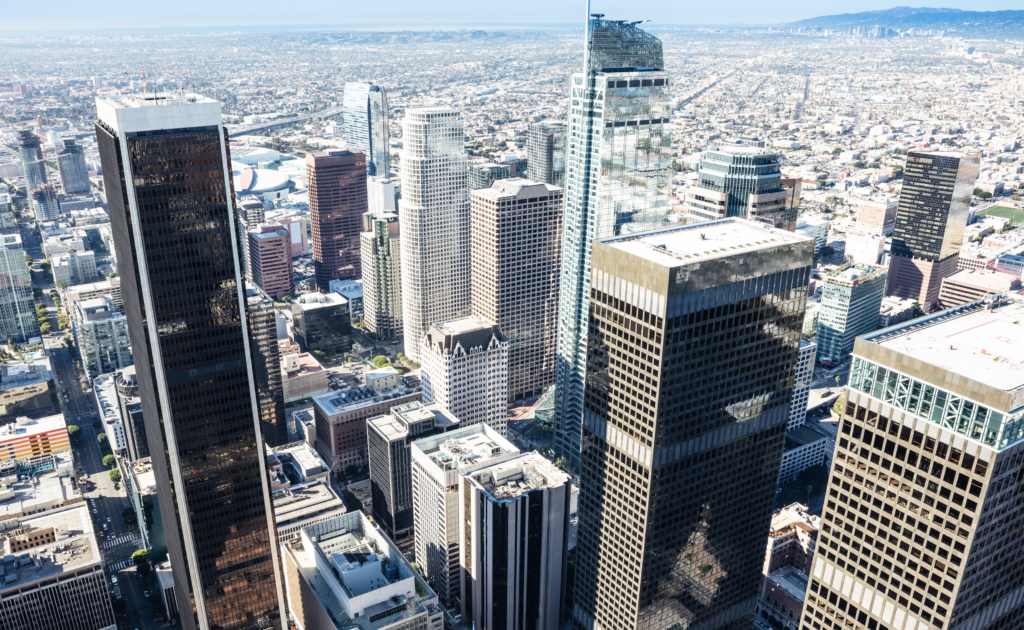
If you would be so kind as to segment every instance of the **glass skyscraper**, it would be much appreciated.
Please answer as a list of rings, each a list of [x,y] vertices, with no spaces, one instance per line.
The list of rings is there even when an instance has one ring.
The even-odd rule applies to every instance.
[[[788,207],[787,200],[789,195],[782,183],[780,167],[780,155],[762,148],[738,145],[727,145],[709,149],[701,163],[696,189],[691,194],[687,206],[688,222],[699,222],[728,217],[746,218],[789,231],[795,231],[797,207]]]
[[[580,465],[579,525],[573,617],[575,629],[700,630],[750,629],[762,578],[761,572],[783,451],[814,248],[811,238],[738,219],[725,220],[595,240],[588,304],[588,351]]]
[[[567,133],[568,127],[564,122],[556,121],[546,121],[530,124],[527,139],[527,171],[526,178],[535,181],[549,184],[564,188],[565,184]]]
[[[47,181],[41,140],[31,130],[20,130],[18,140],[18,148],[24,171],[26,182],[27,191],[46,185]]]
[[[183,627],[188,630],[245,630],[286,627],[279,554],[264,447],[261,439],[259,402],[234,214],[232,205],[227,134],[222,125],[220,103],[194,94],[171,96],[151,95],[97,99],[99,119],[96,126],[116,256],[125,275],[121,287],[137,371],[139,392],[175,585],[175,596]]]
[[[565,201],[556,367],[555,444],[561,456],[575,468],[579,456],[584,380],[586,374],[587,302],[590,292],[590,249],[592,240],[651,229],[665,225],[669,211],[671,156],[670,118],[672,102],[669,73],[664,70],[662,42],[630,22],[590,19],[585,71],[572,73],[571,82]]]
[[[348,149],[362,151],[366,156],[367,176],[389,178],[390,161],[389,150],[389,129],[388,108],[386,92],[379,86],[361,83],[346,83],[343,97],[345,138]]]
[[[88,193],[90,190],[90,186],[83,148],[72,139],[63,140],[63,147],[57,155],[58,171],[64,193],[70,195]]]
[[[20,235],[2,235],[0,239],[0,337],[4,339],[11,339],[25,344],[29,339],[40,335],[40,326],[34,307],[31,273],[25,263],[25,252],[24,252]]]

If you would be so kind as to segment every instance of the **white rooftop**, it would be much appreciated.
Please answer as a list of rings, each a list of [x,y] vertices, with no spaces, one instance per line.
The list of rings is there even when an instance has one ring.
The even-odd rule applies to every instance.
[[[967,306],[944,312],[930,318],[910,321],[874,338],[867,336],[866,340],[942,369],[1007,392],[1024,386],[1024,301],[1011,296],[1008,301],[992,309]]]
[[[602,242],[638,257],[668,267],[678,267],[712,259],[770,249],[802,242],[813,242],[812,237],[773,228],[738,218],[727,219],[646,232],[633,236],[625,236],[603,239]]]

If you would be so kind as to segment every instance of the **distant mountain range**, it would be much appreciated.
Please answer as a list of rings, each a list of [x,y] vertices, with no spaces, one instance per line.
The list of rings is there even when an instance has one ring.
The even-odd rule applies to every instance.
[[[897,7],[891,9],[820,17],[794,22],[786,26],[797,28],[812,28],[843,29],[857,27],[883,26],[892,29],[906,30],[911,28],[920,29],[954,30],[958,32],[996,31],[1015,30],[1024,31],[1024,10],[1011,10],[984,12],[939,8],[923,8]]]

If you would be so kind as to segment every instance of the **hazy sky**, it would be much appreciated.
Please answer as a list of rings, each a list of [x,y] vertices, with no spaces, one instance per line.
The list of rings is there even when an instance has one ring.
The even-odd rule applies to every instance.
[[[394,0],[379,2],[356,0],[301,0],[295,3],[276,0],[213,1],[205,0],[51,0],[42,4],[24,0],[7,2],[0,18],[0,31],[100,28],[122,28],[187,26],[319,24],[364,27],[368,25],[414,27],[467,25],[558,24],[582,22],[586,3],[581,0],[516,0],[512,2],[469,0]],[[778,24],[824,15],[907,6],[900,0],[864,0],[840,4],[796,0],[767,2],[763,0],[678,1],[668,0],[592,0],[592,12],[601,12],[614,19],[651,19],[653,24]],[[1024,8],[1020,0],[940,0],[941,4],[918,5],[986,11]]]

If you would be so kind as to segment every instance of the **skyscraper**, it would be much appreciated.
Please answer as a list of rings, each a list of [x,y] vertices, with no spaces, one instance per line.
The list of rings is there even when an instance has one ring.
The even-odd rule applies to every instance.
[[[572,486],[567,475],[539,453],[532,452],[465,474],[460,481],[460,538],[463,542],[460,559],[463,575],[461,608],[463,625],[476,628],[532,628],[536,630],[559,630],[563,615],[565,599],[566,557],[568,549]]]
[[[484,422],[504,437],[507,430],[507,399],[509,342],[496,325],[476,315],[431,325],[424,337],[421,348],[423,396],[424,403],[436,403],[459,419],[463,427]]]
[[[975,184],[979,171],[980,153],[922,152],[909,152],[907,159],[892,240],[890,265],[885,295],[915,300],[928,311],[937,305],[942,280],[956,273],[959,253]]]
[[[588,365],[580,475],[579,530],[573,617],[577,628],[709,629],[749,627],[761,583],[761,566],[779,474],[813,254],[812,239],[738,219],[725,220],[597,240],[594,244],[589,308]]]
[[[22,163],[28,192],[47,184],[47,179],[41,139],[30,130],[19,130],[18,135],[18,148]]]
[[[391,407],[390,414],[367,419],[367,444],[374,520],[380,524],[391,539],[401,548],[412,550],[413,534],[413,506],[410,445],[412,441],[459,428],[459,420],[436,404],[425,405],[421,402],[415,401]]]
[[[133,364],[127,324],[125,317],[115,309],[112,298],[108,295],[101,297],[77,301],[72,304],[72,318],[75,337],[81,359],[82,367],[91,379],[95,379],[101,375],[111,373]]]
[[[362,266],[364,325],[367,331],[375,333],[381,339],[394,340],[402,337],[402,301],[400,234],[400,224],[397,215],[392,213],[366,213],[363,218],[364,231],[360,235]]]
[[[27,343],[30,338],[40,336],[40,326],[34,307],[31,273],[26,264],[25,254],[20,235],[0,235],[0,275],[4,280],[0,285],[0,339],[12,339],[20,343]]]
[[[526,178],[533,181],[545,183],[564,188],[565,184],[566,164],[567,128],[565,122],[555,121],[545,121],[530,124],[528,129],[527,146],[527,169]]]
[[[91,189],[83,149],[72,139],[64,139],[62,148],[57,155],[57,164],[62,188],[65,194],[70,195],[88,193]]]
[[[309,197],[315,281],[317,289],[322,292],[328,291],[330,281],[334,279],[361,279],[361,269],[359,249],[359,234],[361,230],[361,217],[368,210],[365,158],[363,153],[341,150],[325,152],[314,152],[307,154],[306,161],[309,184]]]
[[[572,73],[570,87],[568,148],[556,365],[555,446],[573,468],[579,459],[588,323],[587,305],[590,292],[590,251],[592,240],[656,228],[667,221],[671,163],[671,131],[669,125],[673,102],[668,71],[664,70],[661,41],[630,23],[593,18],[588,24],[584,71]]]
[[[282,226],[264,225],[247,231],[245,235],[248,239],[249,266],[251,275],[251,281],[269,296],[278,299],[294,293],[294,274],[291,253],[291,237],[288,230]]]
[[[719,146],[708,150],[701,164],[697,186],[692,192],[687,204],[688,221],[699,222],[728,217],[745,218],[790,231],[795,231],[798,211],[796,207],[787,203],[790,194],[783,185],[780,168],[780,154],[760,148],[739,144],[724,143]]]
[[[257,287],[246,284],[246,306],[250,327],[250,340],[253,370],[256,383],[262,437],[266,445],[274,447],[287,443],[288,439],[284,402],[280,348],[277,337],[276,311],[273,300]]]
[[[1024,466],[1024,424],[1021,413],[1024,372],[1020,370],[1024,305],[1019,296],[1003,296],[908,322],[856,339],[845,407],[841,416],[831,473],[800,628],[806,630],[823,628],[1005,630],[1024,628],[1024,578],[1017,560],[1024,517],[1018,503]]]
[[[347,147],[351,150],[358,150],[366,156],[366,165],[367,175],[372,178],[379,177],[388,178],[390,168],[389,141],[390,137],[388,107],[386,92],[379,86],[360,83],[345,83],[343,99],[345,136]]]
[[[403,122],[403,150],[402,154],[403,194],[399,204],[402,229],[401,248],[402,305],[405,353],[415,361],[419,361],[421,340],[430,325],[467,314],[470,306],[470,215],[467,183],[467,161],[464,149],[463,122],[459,110],[442,107],[408,109]]]
[[[415,537],[415,557],[431,587],[435,589],[443,605],[460,610],[461,568],[459,563],[462,543],[459,520],[460,511],[460,476],[491,464],[507,460],[519,454],[519,450],[485,423],[468,427],[460,427],[442,434],[418,439],[411,444],[413,513]]]
[[[509,340],[508,396],[511,401],[540,395],[554,380],[554,350],[557,327],[563,193],[559,187],[522,179],[496,181],[491,187],[473,191],[471,199],[472,257],[472,313],[497,324]]]
[[[826,274],[819,313],[816,339],[818,346],[817,361],[824,365],[836,365],[842,362],[853,348],[855,338],[878,329],[879,314],[887,276],[887,267],[850,262]]]
[[[99,117],[96,127],[117,259],[127,273],[121,288],[134,353],[145,424],[175,585],[176,602],[184,629],[285,628],[280,563],[265,455],[260,435],[257,388],[253,372],[245,288],[241,279],[237,232],[230,191],[229,159],[219,102],[194,94],[152,95],[96,99]]]

